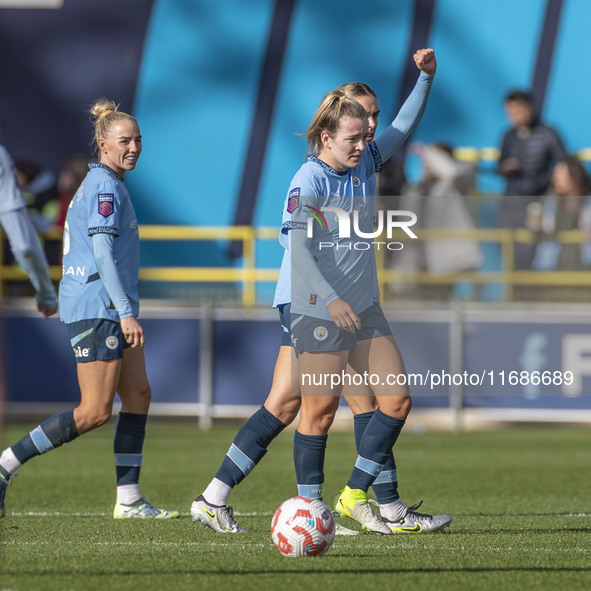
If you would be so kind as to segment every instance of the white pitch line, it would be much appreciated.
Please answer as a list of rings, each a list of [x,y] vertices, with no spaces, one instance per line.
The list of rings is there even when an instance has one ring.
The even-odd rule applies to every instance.
[[[60,512],[10,512],[6,515],[14,517],[100,517],[111,516],[111,513],[90,513],[74,512],[70,513]],[[513,517],[536,518],[559,517],[591,517],[591,513],[564,513],[531,515],[521,514],[512,514],[509,513],[501,515],[495,515],[495,517]],[[272,517],[273,512],[252,512],[246,513],[238,512],[234,512],[234,516],[245,517]],[[490,517],[486,515],[468,515],[469,518]],[[181,513],[180,515],[184,517],[190,516],[190,513]],[[465,516],[455,514],[454,517],[459,518],[465,517]]]
[[[270,547],[271,543],[223,543],[204,540],[200,541],[180,542],[167,542],[149,541],[143,542],[133,541],[116,541],[90,542],[87,546],[94,547],[165,547],[201,547],[205,545],[209,547],[232,548],[240,547],[251,549],[256,547],[261,548]],[[550,548],[528,547],[524,548],[502,547],[484,547],[476,549],[479,551],[504,553],[517,551],[524,552],[553,554],[554,553],[574,553],[587,554],[591,553],[591,548]],[[13,540],[11,541],[0,541],[0,547],[30,547],[55,545],[54,541],[25,541]],[[456,546],[431,546],[424,544],[422,549],[429,550],[436,549],[456,553],[467,549],[464,545]],[[396,542],[394,547],[398,550],[417,550],[417,546],[409,544]],[[356,549],[371,550],[376,550],[375,545],[363,544],[356,544]],[[75,539],[63,542],[59,542],[61,546],[65,545],[80,544]],[[394,536],[390,540],[400,540],[400,536]],[[339,544],[338,539],[333,546],[338,548]]]
[[[111,513],[81,513],[75,512],[71,513],[57,512],[10,512],[6,514],[11,517],[102,517],[111,516]],[[234,512],[234,516],[247,517],[270,517],[274,514],[271,512],[258,512],[246,513]],[[184,517],[190,516],[190,513],[181,513],[180,515]]]

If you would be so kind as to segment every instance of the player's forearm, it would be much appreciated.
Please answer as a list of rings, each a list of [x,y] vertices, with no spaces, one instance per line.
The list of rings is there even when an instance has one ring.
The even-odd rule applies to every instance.
[[[113,257],[113,242],[115,238],[113,235],[100,233],[92,236],[94,258],[98,272],[110,298],[118,313],[120,318],[125,318],[133,315],[130,301],[126,294],[121,282],[118,270]]]
[[[289,243],[290,243],[289,251],[292,266],[300,276],[311,289],[313,293],[317,294],[327,305],[339,298],[338,294],[325,278],[320,270],[316,261],[310,252],[308,243],[302,230],[291,232]]]
[[[38,302],[48,308],[56,308],[57,304],[57,300],[55,288],[49,274],[47,261],[41,247],[37,247],[24,251],[18,251],[14,252],[15,257],[19,264],[27,274],[36,291]]]
[[[57,304],[57,298],[55,288],[49,275],[47,259],[40,245],[35,231],[29,219],[25,207],[0,215],[0,222],[6,233],[13,253],[18,263],[28,275],[37,295],[38,302],[48,308],[55,308]]]
[[[426,108],[434,76],[430,76],[421,72],[415,86],[398,113],[396,117],[389,127],[376,139],[376,143],[383,161],[387,161],[400,146],[412,133],[418,124],[422,117]]]

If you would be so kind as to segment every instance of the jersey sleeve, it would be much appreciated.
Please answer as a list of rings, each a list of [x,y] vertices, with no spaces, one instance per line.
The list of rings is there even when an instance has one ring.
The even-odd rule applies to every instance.
[[[113,255],[113,245],[114,235],[106,233],[95,233],[92,238],[94,260],[101,279],[109,296],[119,315],[120,319],[133,315],[130,301],[126,294],[121,282],[119,274]]]
[[[296,186],[292,183],[285,207],[286,214],[282,228],[282,233],[285,229],[287,236],[287,249],[289,253],[292,267],[306,284],[322,299],[327,306],[339,297],[335,290],[326,279],[320,270],[316,260],[311,251],[312,239],[307,236],[308,219],[311,207],[317,210],[320,206],[319,199],[319,188],[314,186],[313,182],[309,182]],[[296,175],[296,183],[299,182]]]
[[[305,230],[307,226],[303,227],[301,220],[297,221],[292,219],[292,214],[298,211],[302,203],[302,199],[318,195],[319,191],[311,179],[303,178],[298,174],[292,181],[286,198],[284,202],[282,214],[282,223],[279,235],[279,240],[284,248],[289,249],[289,236],[291,231],[297,228]]]
[[[412,133],[420,121],[426,108],[434,76],[421,72],[415,86],[398,113],[396,117],[387,129],[376,138],[374,147],[370,144],[369,148],[372,152],[374,159],[379,165],[389,159],[392,155]],[[377,164],[375,172],[380,172]],[[376,161],[376,149],[379,157]]]
[[[122,202],[125,196],[116,182],[103,182],[96,186],[88,197],[88,235],[93,236],[96,234],[109,234],[116,237],[119,236],[120,215],[122,208]]]

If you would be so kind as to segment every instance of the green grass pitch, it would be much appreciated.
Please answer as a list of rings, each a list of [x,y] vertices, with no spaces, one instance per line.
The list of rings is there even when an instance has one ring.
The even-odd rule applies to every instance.
[[[226,589],[280,590],[431,589],[591,589],[591,430],[573,428],[513,428],[490,432],[403,434],[395,448],[403,500],[409,505],[424,498],[423,511],[452,513],[454,519],[450,531],[444,534],[338,537],[325,557],[291,560],[280,555],[270,540],[269,528],[272,511],[285,499],[296,494],[291,454],[292,432],[282,433],[256,471],[230,496],[239,522],[254,532],[248,535],[222,535],[190,523],[189,504],[213,476],[237,428],[224,426],[203,433],[192,423],[150,421],[141,478],[143,494],[158,505],[183,511],[180,519],[165,522],[115,521],[110,516],[114,504],[113,423],[24,466],[7,493],[7,517],[0,521],[0,590],[148,591]],[[347,481],[355,456],[352,433],[330,433],[326,465],[327,500]],[[7,425],[2,434],[3,447],[25,434],[30,425]]]

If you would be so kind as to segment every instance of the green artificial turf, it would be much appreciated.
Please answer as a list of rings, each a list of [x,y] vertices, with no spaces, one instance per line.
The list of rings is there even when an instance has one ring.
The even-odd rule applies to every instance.
[[[230,497],[238,523],[252,530],[251,534],[223,535],[192,524],[188,511],[192,499],[210,482],[238,427],[217,427],[205,433],[189,422],[153,422],[149,423],[142,470],[142,494],[158,506],[180,509],[182,516],[172,521],[112,520],[115,482],[112,454],[113,423],[23,466],[7,493],[7,516],[0,521],[0,590],[76,591],[250,589],[354,590],[359,589],[591,589],[591,430],[561,427],[513,428],[490,432],[402,434],[395,448],[402,498],[408,505],[424,499],[421,511],[453,514],[451,530],[442,534],[364,535],[338,538],[323,557],[295,559],[282,557],[272,544],[269,531],[272,512],[283,500],[296,494],[292,460],[292,432],[281,434],[255,472]],[[340,432],[329,434],[325,489],[328,502],[347,480],[355,459],[353,434]],[[32,425],[7,425],[2,432],[2,448],[20,438]],[[343,525],[355,527],[352,521],[340,520]]]

